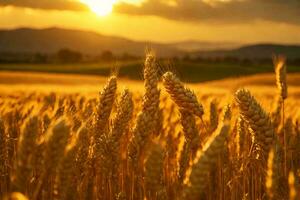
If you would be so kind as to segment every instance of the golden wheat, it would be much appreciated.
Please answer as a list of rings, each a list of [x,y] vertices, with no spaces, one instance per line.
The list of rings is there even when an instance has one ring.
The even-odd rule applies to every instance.
[[[168,200],[219,199],[230,200],[251,199],[299,199],[300,140],[299,95],[291,90],[287,99],[286,65],[285,60],[279,57],[274,60],[276,68],[276,82],[280,96],[253,91],[242,89],[234,93],[214,94],[209,89],[198,92],[194,84],[186,87],[173,72],[160,73],[154,53],[146,55],[144,67],[144,92],[126,89],[121,92],[117,88],[117,76],[111,76],[97,97],[97,93],[53,92],[29,92],[24,90],[1,93],[0,104],[0,199],[31,199],[35,200],[56,199],[105,199],[109,200],[120,199],[128,200],[141,199],[153,200],[164,199]],[[166,92],[159,89],[162,84]],[[269,105],[276,105],[271,110]],[[210,111],[204,114],[204,109]]]
[[[283,56],[275,56],[273,59],[274,64],[275,66],[276,78],[277,88],[278,86],[280,93],[280,97],[281,95],[282,99],[286,99],[288,94],[287,88],[286,71],[286,65],[285,60],[287,59]]]
[[[199,117],[200,117],[204,114],[203,107],[198,101],[196,95],[189,89],[184,87],[184,86],[176,76],[171,72],[166,72],[163,76],[163,83],[167,91],[171,96],[178,106],[184,110]]]
[[[194,166],[192,166],[192,170],[189,178],[190,186],[187,186],[184,192],[184,199],[199,199],[206,186],[207,181],[209,172],[212,166],[217,163],[218,159],[218,154],[221,153],[225,146],[226,139],[228,135],[230,126],[227,120],[223,123],[225,124],[221,124],[214,134],[210,138],[205,145],[199,156],[196,160]]]
[[[19,140],[16,163],[16,173],[15,184],[19,191],[25,193],[27,188],[26,188],[31,177],[31,172],[33,168],[33,160],[32,155],[33,155],[36,148],[36,139],[38,135],[39,129],[38,124],[38,120],[37,116],[33,116],[35,117],[29,118],[28,122],[26,122]]]
[[[275,135],[274,134],[273,126],[272,125],[269,117],[266,113],[261,106],[251,94],[248,90],[241,89],[236,92],[236,100],[238,104],[241,114],[246,122],[248,123],[250,127],[254,134],[256,142],[260,145],[260,147],[263,151],[263,153],[265,157],[268,153],[270,148],[274,140]]]

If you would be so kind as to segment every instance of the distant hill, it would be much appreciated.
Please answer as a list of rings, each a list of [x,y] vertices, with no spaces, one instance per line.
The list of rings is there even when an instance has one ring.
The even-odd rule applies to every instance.
[[[272,55],[277,54],[282,54],[286,56],[290,59],[300,59],[300,45],[289,45],[269,44],[255,44],[257,45],[252,45],[244,46],[239,48],[228,50],[224,50],[202,51],[196,51],[191,54],[191,55],[196,56],[212,58],[213,57],[231,57],[244,58],[255,59],[270,58]]]
[[[63,48],[67,48],[79,51],[82,53],[92,55],[97,55],[104,51],[109,50],[118,55],[119,54],[127,53],[132,55],[143,56],[147,47],[153,48],[159,56],[174,56],[181,55],[182,52],[170,46],[156,43],[144,42],[138,42],[126,39],[120,37],[108,36],[103,35],[93,32],[74,30],[69,30],[57,28],[39,29],[20,28],[22,29],[8,30],[0,30],[0,52],[27,53],[34,53],[38,52],[43,53],[54,53]]]
[[[160,43],[141,41],[140,42],[114,36],[108,36],[93,32],[77,30],[73,30],[57,28],[38,29],[20,28],[21,29],[7,30],[0,30],[0,53],[47,53],[52,54],[63,48],[67,48],[81,52],[81,53],[93,56],[101,54],[104,51],[109,50],[116,55],[121,55],[125,53],[137,56],[144,56],[147,47],[153,48],[159,57],[166,57],[183,56],[188,54],[194,57],[228,57],[228,56],[240,58],[270,58],[274,54],[283,54],[291,59],[300,58],[300,45],[261,44],[243,46],[239,43],[223,42],[188,41],[169,43]]]

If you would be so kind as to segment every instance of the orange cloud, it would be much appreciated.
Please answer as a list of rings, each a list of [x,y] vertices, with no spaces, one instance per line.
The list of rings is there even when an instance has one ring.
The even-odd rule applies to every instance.
[[[68,0],[1,0],[0,2],[0,6],[8,6],[23,7],[40,9],[59,10],[66,10],[83,11],[88,10],[87,6],[86,5],[79,2],[80,1]]]
[[[290,24],[300,24],[300,0],[173,0],[169,1],[163,0],[148,0],[137,6],[126,3],[121,3],[116,6],[115,11],[122,13],[125,13],[133,15],[152,15],[174,20],[200,22],[209,22],[232,23],[241,23],[261,20],[277,22],[282,22]]]

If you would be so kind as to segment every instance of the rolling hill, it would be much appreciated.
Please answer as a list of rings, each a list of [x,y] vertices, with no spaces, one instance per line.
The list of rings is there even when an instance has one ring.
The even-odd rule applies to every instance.
[[[93,32],[78,30],[73,30],[57,28],[38,29],[24,28],[18,28],[20,29],[6,30],[0,30],[0,53],[43,53],[52,54],[63,48],[68,48],[74,50],[80,51],[81,53],[93,56],[98,55],[104,51],[109,50],[116,55],[121,55],[126,53],[137,56],[144,56],[147,47],[153,48],[159,57],[166,57],[183,56],[188,54],[194,57],[231,57],[255,59],[258,58],[270,58],[274,54],[283,54],[292,59],[300,58],[300,45],[262,44],[246,45],[242,46],[242,44],[230,42],[216,42],[194,41],[193,40],[180,42],[168,43],[159,43],[143,41],[135,41],[120,37],[112,36],[108,36]]]
[[[201,51],[196,51],[192,53],[193,56],[208,57],[208,58],[217,57],[235,57],[240,58],[257,59],[270,58],[272,55],[277,54],[282,54],[286,56],[287,58],[292,59],[299,59],[300,57],[300,45],[290,45],[270,44],[255,44],[257,45],[252,45],[244,46],[242,47],[229,50],[223,50]]]
[[[107,36],[92,32],[75,30],[69,30],[57,28],[38,29],[20,28],[22,29],[8,30],[0,30],[0,52],[27,53],[54,53],[63,48],[67,48],[79,51],[82,53],[92,55],[97,55],[104,51],[108,50],[112,51],[115,55],[126,53],[139,56],[144,55],[147,47],[154,48],[158,55],[165,57],[168,56],[180,55],[182,52],[172,47],[166,45],[148,42],[138,42],[122,38],[121,37]]]

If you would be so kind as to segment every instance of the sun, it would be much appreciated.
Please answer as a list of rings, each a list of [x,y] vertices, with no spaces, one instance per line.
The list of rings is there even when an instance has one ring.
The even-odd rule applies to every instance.
[[[111,13],[113,9],[113,5],[115,4],[117,0],[81,0],[81,2],[85,4],[95,13],[100,16],[105,16]]]

